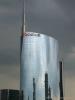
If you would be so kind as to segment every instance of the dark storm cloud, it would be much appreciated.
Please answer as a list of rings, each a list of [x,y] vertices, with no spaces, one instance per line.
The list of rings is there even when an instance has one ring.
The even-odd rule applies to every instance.
[[[21,8],[19,3],[18,0],[14,1],[16,0],[10,0],[12,1],[8,0],[4,1],[6,0],[0,0],[0,16],[1,14],[0,19],[0,66],[5,65],[10,65],[8,66],[12,65],[16,65],[19,64],[19,50],[20,52],[19,47],[20,41],[19,43],[20,37],[19,38],[20,29],[17,27],[21,24],[20,23],[18,20],[20,19],[20,14],[19,14],[21,11],[20,7]]]
[[[7,49],[8,50],[4,50],[0,51],[0,65],[15,65],[19,64],[19,52],[15,50]]]
[[[33,31],[42,33],[50,35],[56,38],[59,42],[61,49],[63,55],[64,52],[64,57],[65,57],[67,52],[71,52],[70,48],[75,46],[75,28],[75,5],[74,7],[75,1],[73,0],[25,0],[26,14],[26,27],[28,31]],[[16,64],[16,62],[20,63],[18,58],[18,62],[17,59],[15,55],[19,54],[20,37],[21,29],[21,24],[22,4],[22,0],[4,0],[0,0],[0,19],[0,28],[1,26],[0,33],[0,47],[1,55],[0,59],[2,64],[3,62],[8,64],[9,59],[10,57],[10,61],[11,60],[9,64]],[[9,52],[11,48],[12,50],[10,55],[5,52],[4,50],[5,49],[9,50],[7,51]],[[14,50],[15,48],[15,52],[13,52]],[[2,52],[3,50],[4,52]],[[16,53],[17,52],[19,53]]]
[[[73,0],[54,0],[60,5],[62,6],[59,6],[69,11],[69,13],[72,9],[73,12],[75,8],[75,1]]]
[[[27,1],[26,10],[27,8],[26,16],[27,16],[26,18],[28,23],[26,24],[30,27],[27,28],[29,28],[28,30],[39,32],[45,33],[50,35],[54,37],[60,41],[58,42],[68,45],[68,41],[70,44],[74,44],[75,40],[74,42],[75,35],[74,34],[75,30],[74,25],[75,27],[75,11],[74,13],[75,7],[72,6],[72,3],[74,6],[73,2],[74,4],[73,0],[70,4],[70,0],[68,3],[68,0],[64,1],[60,0],[37,0],[39,1],[35,0],[36,1],[32,0],[32,3],[30,3],[30,0]]]
[[[19,2],[18,4],[18,0],[14,1],[16,0],[9,1],[11,0],[5,0],[7,1],[1,0],[0,3],[0,20],[1,24],[8,24],[9,21],[11,25],[13,21],[15,25],[15,21],[19,22],[18,21],[18,18],[21,16],[19,15],[21,11],[20,7],[21,9]],[[19,8],[19,9],[18,10],[18,8]]]
[[[8,0],[4,1],[6,0],[0,0],[0,5],[6,7],[12,7],[17,4],[19,4],[21,0],[10,0],[12,1]]]

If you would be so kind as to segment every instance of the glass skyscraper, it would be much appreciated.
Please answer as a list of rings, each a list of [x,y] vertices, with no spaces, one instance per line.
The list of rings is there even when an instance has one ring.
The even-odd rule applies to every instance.
[[[21,90],[23,90],[24,94],[24,100],[59,100],[60,95],[59,88],[59,63],[58,46],[58,41],[55,39],[49,36],[43,34],[32,32],[25,32],[23,35],[22,39],[21,37],[21,58],[20,75],[20,83],[21,87],[20,85]]]

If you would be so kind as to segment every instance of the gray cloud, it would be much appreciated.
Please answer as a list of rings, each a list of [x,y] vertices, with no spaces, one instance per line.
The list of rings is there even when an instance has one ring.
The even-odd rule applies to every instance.
[[[26,6],[27,9],[26,14],[27,12],[26,16],[27,14],[26,20],[27,18],[27,25],[30,27],[28,27],[29,29],[28,30],[39,32],[45,33],[51,35],[59,40],[59,42],[68,44],[68,41],[71,45],[72,43],[73,45],[75,36],[74,34],[75,30],[74,27],[75,23],[74,25],[75,16],[73,20],[73,17],[74,13],[73,11],[71,15],[71,10],[68,9],[72,9],[72,5],[71,7],[69,6],[70,4],[67,6],[66,6],[64,1],[63,3],[58,1],[52,0],[45,0],[47,1],[43,0],[39,1],[34,0],[36,1],[33,0],[33,2],[31,6],[30,5],[29,1],[31,0],[28,0],[28,2]],[[70,13],[68,16],[66,12],[69,12]],[[64,6],[65,4],[65,8]],[[74,11],[74,8],[73,9]],[[69,16],[70,15],[72,16]]]
[[[72,46],[75,46],[75,34],[74,36],[75,28],[74,30],[75,22],[75,18],[74,9],[75,9],[74,5],[74,1],[72,0],[73,1],[67,0],[69,1],[61,0],[37,0],[25,0],[26,4],[25,3],[26,11],[26,23],[27,27],[26,27],[28,31],[33,31],[42,33],[50,35],[56,38],[59,42],[62,51],[62,55],[63,53],[65,54],[69,51]],[[12,61],[13,58],[15,58],[15,53],[17,50],[18,54],[19,54],[19,49],[20,39],[19,35],[21,32],[21,23],[22,5],[22,1],[18,0],[14,1],[16,0],[11,1],[7,0],[5,1],[1,0],[0,3],[1,7],[0,12],[2,17],[0,17],[0,22],[1,22],[0,26],[1,28],[0,32],[1,32],[0,36],[1,54],[5,55],[4,58],[7,58],[7,54],[1,52],[5,49],[9,48],[8,52],[9,51],[11,47],[12,50],[14,49],[16,50],[15,52],[12,52],[12,54],[14,53],[14,55],[12,55],[11,56],[11,64],[14,63],[18,62],[16,60],[14,60]],[[4,57],[0,58],[3,59],[3,58]],[[18,61],[19,64],[19,59]],[[17,45],[18,43],[18,47]],[[66,47],[67,45],[67,49]],[[2,60],[1,61],[2,63]]]
[[[15,65],[19,64],[19,59],[20,61],[19,56],[19,52],[15,51],[16,50],[6,49],[8,50],[0,51],[0,65]]]

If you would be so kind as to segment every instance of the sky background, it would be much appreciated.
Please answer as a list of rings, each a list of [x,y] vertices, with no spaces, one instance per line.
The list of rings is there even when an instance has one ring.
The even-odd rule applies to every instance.
[[[55,38],[59,41],[60,53],[62,59],[63,57],[64,65],[63,77],[64,89],[64,95],[66,99],[64,100],[74,100],[75,96],[75,56],[75,1],[73,0],[25,0],[26,4],[25,3],[26,7],[26,29],[29,31],[39,32],[42,33],[47,34],[54,37]],[[20,38],[22,19],[22,0],[0,0],[0,89],[7,88],[19,89],[19,83],[20,77],[19,79],[20,73],[20,53],[19,55],[20,49]]]

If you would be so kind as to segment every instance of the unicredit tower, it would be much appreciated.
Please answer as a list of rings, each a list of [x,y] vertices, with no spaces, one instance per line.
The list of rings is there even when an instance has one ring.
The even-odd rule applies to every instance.
[[[33,32],[26,32],[25,29],[25,19],[23,15],[22,33],[21,36],[21,46],[20,50],[21,48],[20,56],[21,60],[20,69],[20,89],[23,90],[24,98],[24,100],[59,100],[59,95],[60,97],[59,90],[59,67],[58,50],[58,41],[52,37],[48,36],[44,34]]]

